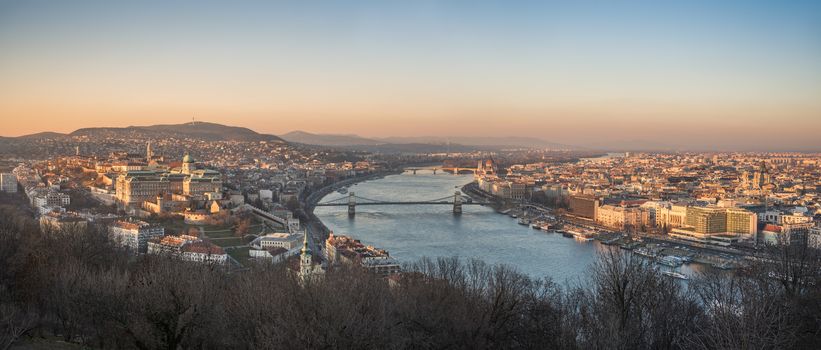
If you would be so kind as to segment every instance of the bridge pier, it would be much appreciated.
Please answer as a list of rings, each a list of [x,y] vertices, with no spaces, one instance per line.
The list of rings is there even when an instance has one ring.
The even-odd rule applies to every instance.
[[[412,170],[412,171],[415,176],[417,171],[418,170],[414,169]]]
[[[435,167],[433,170],[433,174],[436,175],[437,171],[437,170]]]
[[[453,213],[454,215],[458,215],[462,213],[462,205],[461,192],[457,191],[456,191],[454,195],[453,206]]]
[[[350,217],[354,217],[355,215],[355,206],[356,204],[354,192],[349,192],[348,205],[348,216]]]

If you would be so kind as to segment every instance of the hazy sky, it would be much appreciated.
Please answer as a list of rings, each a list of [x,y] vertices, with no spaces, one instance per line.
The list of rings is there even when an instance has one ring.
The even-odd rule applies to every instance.
[[[366,136],[472,135],[527,135],[578,145],[645,143],[658,145],[821,149],[821,1],[522,1],[295,1],[291,2],[197,1],[0,1],[0,135],[11,136],[47,130],[65,132],[81,127],[141,125],[190,121],[192,114],[199,120],[249,127],[261,132],[280,133],[298,129],[322,133],[354,133]]]

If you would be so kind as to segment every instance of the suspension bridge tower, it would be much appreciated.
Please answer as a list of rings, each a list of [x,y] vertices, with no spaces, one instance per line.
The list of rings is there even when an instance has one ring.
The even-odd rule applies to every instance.
[[[456,216],[457,215],[462,213],[462,202],[461,193],[460,191],[456,191],[454,195],[453,204],[453,212]]]
[[[354,191],[349,193],[348,202],[348,213],[349,217],[354,217],[355,215],[355,207],[356,203]]]

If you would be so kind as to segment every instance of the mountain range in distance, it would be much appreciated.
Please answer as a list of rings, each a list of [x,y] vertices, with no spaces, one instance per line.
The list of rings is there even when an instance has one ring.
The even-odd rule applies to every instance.
[[[256,142],[260,141],[277,142],[285,142],[280,138],[274,135],[257,133],[249,128],[229,126],[214,123],[202,122],[194,123],[142,126],[114,127],[100,127],[82,128],[67,134],[52,132],[44,132],[16,137],[19,139],[30,139],[49,138],[53,139],[77,137],[112,138],[186,138],[207,140]]]
[[[387,143],[376,139],[370,139],[351,134],[315,134],[302,131],[294,131],[284,134],[278,136],[286,141],[291,142],[311,145],[326,146],[345,146],[374,145],[381,145]]]
[[[507,148],[540,148],[563,149],[580,149],[575,147],[548,142],[537,138],[515,137],[405,137],[368,138],[349,134],[315,134],[302,131],[294,131],[280,136],[258,133],[248,128],[222,125],[208,122],[143,126],[113,127],[97,127],[81,128],[70,133],[44,132],[16,137],[1,138],[7,140],[58,139],[69,139],[74,137],[134,139],[186,138],[205,140],[259,142],[258,141],[286,142],[302,144],[307,146],[330,147],[358,151],[386,153],[427,153],[489,151]]]
[[[78,137],[135,139],[184,138],[207,140],[256,142],[260,141],[297,143],[309,146],[328,147],[359,151],[386,153],[427,153],[452,152],[490,151],[515,148],[525,148],[582,151],[597,149],[605,150],[613,148],[603,144],[587,145],[583,147],[550,142],[540,138],[515,136],[501,137],[483,137],[461,136],[443,137],[431,136],[367,138],[352,134],[321,134],[302,131],[293,131],[279,136],[259,133],[248,128],[205,122],[143,126],[113,127],[99,127],[81,128],[70,133],[44,132],[16,137],[0,137],[3,141],[34,139],[56,139]],[[636,141],[631,144],[624,145],[623,150],[648,148],[646,142]],[[664,150],[674,150],[675,146],[653,145],[649,148]]]
[[[346,134],[315,134],[302,131],[293,131],[279,136],[289,142],[323,146],[349,147],[358,148],[388,148],[396,150],[424,146],[450,146],[450,151],[457,152],[479,149],[524,148],[578,150],[583,148],[550,142],[541,139],[530,137],[466,137],[462,136],[450,137],[425,136],[415,137],[399,137],[367,138],[356,135]]]

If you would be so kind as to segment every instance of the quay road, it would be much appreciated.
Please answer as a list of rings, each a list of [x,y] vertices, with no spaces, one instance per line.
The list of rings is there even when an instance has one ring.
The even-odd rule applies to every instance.
[[[747,249],[740,249],[740,247],[726,247],[707,245],[669,237],[658,234],[654,234],[638,232],[632,232],[630,236],[656,243],[663,243],[688,247],[705,254],[720,256],[731,255],[737,257],[742,257],[748,259],[756,256],[757,252]],[[616,234],[625,234],[625,232],[620,231],[607,227],[599,225],[592,221],[585,220],[571,216],[558,214],[560,215],[554,215],[559,223],[572,225],[607,233]],[[487,200],[492,200],[494,196],[479,189],[475,183],[471,183],[463,186],[462,191],[467,194],[473,196],[475,195]],[[536,203],[529,202],[523,205],[533,207],[547,214],[553,215],[554,210]]]
[[[486,192],[479,189],[475,182],[471,182],[463,186],[461,190],[464,194],[472,200],[476,199],[473,197],[479,197],[487,203],[494,203],[498,199],[491,194]],[[545,206],[534,202],[529,202],[525,203],[516,203],[520,208],[524,207],[540,211],[545,214],[553,215],[554,209]]]
[[[309,221],[304,224],[309,240],[309,247],[314,255],[321,257],[324,261],[324,241],[328,238],[329,231],[313,213],[314,207],[323,197],[339,188],[351,185],[356,183],[379,178],[389,175],[400,174],[403,170],[386,171],[360,176],[345,179],[323,187],[314,191],[300,200],[304,203],[304,210]]]

